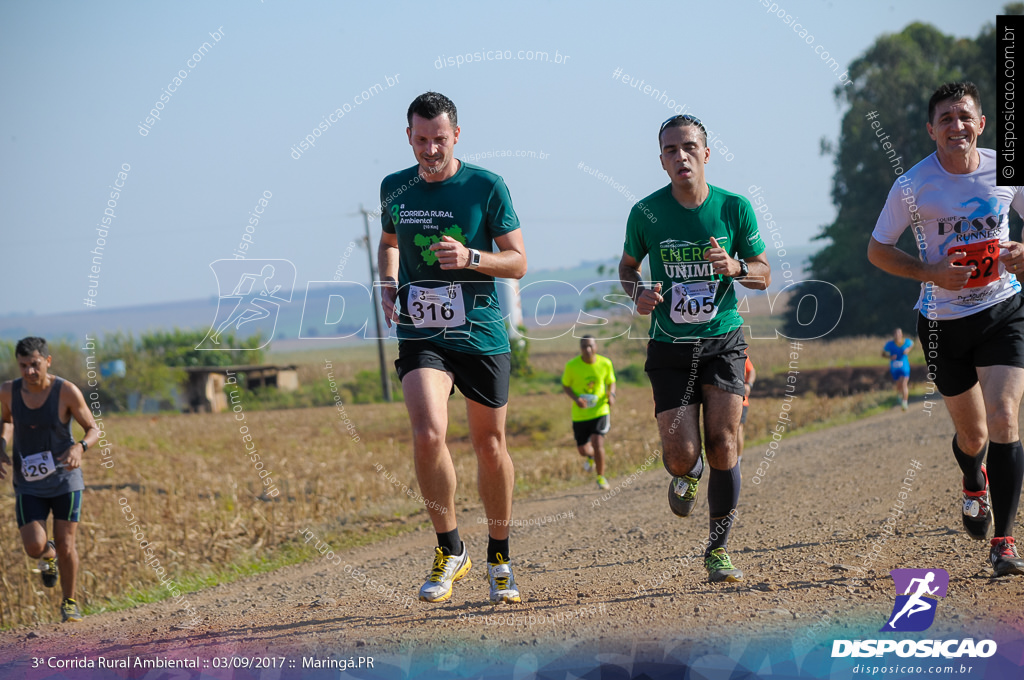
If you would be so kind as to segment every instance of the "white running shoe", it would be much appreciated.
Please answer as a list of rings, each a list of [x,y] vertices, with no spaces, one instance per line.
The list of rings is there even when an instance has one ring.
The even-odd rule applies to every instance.
[[[520,594],[511,570],[510,561],[506,559],[499,553],[497,557],[498,561],[494,563],[488,562],[488,573],[490,589],[490,602],[495,603],[501,602],[510,603],[521,603]]]
[[[445,555],[440,547],[435,548],[435,557],[432,568],[427,580],[419,591],[419,600],[434,603],[446,601],[451,597],[453,583],[463,577],[470,569],[472,565],[468,555],[468,551],[463,541],[462,546],[462,554],[458,556]]]

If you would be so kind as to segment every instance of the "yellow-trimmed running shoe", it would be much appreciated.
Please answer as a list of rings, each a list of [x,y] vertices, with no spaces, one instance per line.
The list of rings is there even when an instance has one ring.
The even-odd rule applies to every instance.
[[[55,554],[54,558],[43,559],[39,560],[38,567],[44,586],[52,589],[56,584],[58,580],[58,569],[56,557],[56,549],[53,540],[47,542],[47,548],[53,548]]]
[[[435,547],[435,557],[431,571],[426,581],[419,591],[419,600],[433,603],[446,601],[451,597],[453,583],[463,577],[470,569],[472,565],[468,555],[468,551],[463,541],[462,546],[462,554],[458,556],[446,555],[440,547]]]
[[[510,603],[521,603],[521,598],[511,570],[510,561],[498,553],[496,556],[498,561],[494,563],[488,562],[488,574],[490,589],[490,602],[495,603],[501,602]]]
[[[598,487],[603,490],[607,490],[610,489],[610,485],[608,483],[606,479],[603,475],[597,475],[596,479]]]
[[[83,617],[75,600],[70,598],[64,598],[61,605],[62,622],[80,622]]]

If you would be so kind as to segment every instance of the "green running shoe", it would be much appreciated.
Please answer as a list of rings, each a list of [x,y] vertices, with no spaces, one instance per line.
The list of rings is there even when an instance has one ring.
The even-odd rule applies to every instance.
[[[726,548],[715,548],[710,553],[705,556],[704,564],[708,572],[708,581],[712,583],[723,582],[740,582],[743,578],[742,571],[734,567],[725,549]]]

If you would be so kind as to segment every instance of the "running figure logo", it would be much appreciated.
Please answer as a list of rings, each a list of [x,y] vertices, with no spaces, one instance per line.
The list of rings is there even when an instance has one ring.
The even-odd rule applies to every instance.
[[[281,304],[291,301],[296,275],[295,266],[288,260],[240,260],[227,259],[214,261],[210,266],[217,279],[219,293],[218,308],[211,330],[197,349],[207,350],[226,349],[244,349],[239,347],[230,347],[222,344],[222,335],[232,330],[237,331],[236,340],[258,333],[266,339],[260,347],[264,347],[272,340]],[[230,294],[225,292],[230,284]]]
[[[895,601],[891,617],[881,631],[919,632],[925,630],[931,626],[934,620],[937,601],[946,595],[949,579],[948,572],[942,569],[895,569],[890,572],[893,578],[898,594]]]

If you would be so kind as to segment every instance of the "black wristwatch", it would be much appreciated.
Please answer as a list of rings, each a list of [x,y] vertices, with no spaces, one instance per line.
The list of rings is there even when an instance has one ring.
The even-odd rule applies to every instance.
[[[79,441],[83,449],[83,453],[87,451],[88,449],[88,445],[85,439]]]
[[[741,269],[740,273],[736,278],[746,278],[749,273],[749,268],[748,264],[744,261],[740,260]]]

